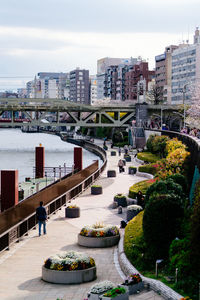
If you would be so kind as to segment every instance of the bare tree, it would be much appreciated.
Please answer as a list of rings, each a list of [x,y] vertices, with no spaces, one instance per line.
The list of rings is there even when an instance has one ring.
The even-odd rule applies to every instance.
[[[190,101],[191,103],[189,107],[190,108],[186,107],[186,122],[192,126],[194,126],[200,128],[200,83],[199,83],[191,88],[190,86],[191,97]],[[186,93],[186,90],[185,91]]]
[[[153,85],[150,90],[147,94],[147,98],[152,104],[156,105],[160,104],[164,102],[163,94],[163,90],[162,87],[158,87],[155,85]]]

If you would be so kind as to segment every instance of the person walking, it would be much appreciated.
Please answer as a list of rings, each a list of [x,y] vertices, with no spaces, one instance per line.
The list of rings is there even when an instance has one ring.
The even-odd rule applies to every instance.
[[[118,150],[119,156],[121,156],[121,150],[120,146]]]
[[[120,173],[124,171],[124,163],[122,159],[120,159],[118,163],[119,170],[119,174]]]
[[[40,205],[37,209],[36,207],[36,216],[38,221],[39,229],[39,236],[41,236],[41,228],[43,224],[43,233],[46,234],[46,225],[47,215],[45,207],[44,208],[43,203],[41,200]]]

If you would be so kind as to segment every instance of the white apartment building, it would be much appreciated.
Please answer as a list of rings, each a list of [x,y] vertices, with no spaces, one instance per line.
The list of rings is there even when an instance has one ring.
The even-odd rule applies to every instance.
[[[105,98],[104,93],[104,87],[105,75],[106,71],[109,66],[119,65],[121,64],[126,65],[131,64],[131,63],[133,59],[131,58],[114,58],[107,57],[97,60],[97,99],[103,99]]]
[[[172,68],[171,91],[171,104],[182,104],[185,100],[185,103],[191,103],[192,96],[194,93],[196,85],[197,86],[200,79],[200,45],[199,32],[198,27],[195,32],[194,39],[194,44],[190,44],[180,45],[178,49],[174,50],[172,54]]]

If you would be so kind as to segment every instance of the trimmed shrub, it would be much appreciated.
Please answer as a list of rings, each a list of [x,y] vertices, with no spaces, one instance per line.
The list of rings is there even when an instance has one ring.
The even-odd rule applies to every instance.
[[[184,175],[176,173],[176,174],[171,175],[166,179],[171,179],[176,183],[180,185],[181,185],[182,188],[184,193],[187,193],[188,191],[188,183],[186,177]]]
[[[159,194],[173,194],[177,195],[181,197],[183,196],[182,189],[182,188],[179,184],[175,183],[172,179],[168,179],[164,181],[163,180],[157,181],[150,186],[146,192],[145,203],[148,203],[149,199]]]
[[[160,157],[156,155],[149,152],[141,152],[137,154],[137,158],[146,162],[153,163],[157,162],[160,158]]]
[[[175,150],[179,148],[186,150],[186,145],[185,145],[180,141],[176,138],[175,138],[168,140],[166,143],[166,153],[167,155]]]
[[[155,175],[157,171],[157,167],[158,165],[154,163],[146,165],[143,165],[138,167],[138,171],[141,172],[148,173],[154,175]]]
[[[132,263],[133,265],[137,267],[142,264],[143,260],[143,254],[145,250],[145,247],[143,239],[143,229],[142,225],[143,221],[143,217],[144,211],[141,211],[135,218],[128,222],[127,226],[125,227],[124,244],[124,250],[127,257]]]
[[[159,258],[167,259],[169,252],[169,247],[173,239],[180,235],[182,219],[184,214],[181,197],[174,194],[159,194],[157,195],[152,195],[149,200],[149,201],[145,207],[143,222],[144,239],[147,247],[146,252],[147,256],[152,260]]]
[[[147,189],[154,183],[150,180],[143,180],[145,181],[141,181],[135,184],[129,188],[129,197],[135,199],[138,192],[140,191],[143,193],[141,194],[146,194]]]
[[[150,135],[150,137],[148,138],[146,146],[147,146],[147,150],[155,154],[157,154],[161,157],[164,157],[165,155],[166,144],[169,139],[169,137],[163,135],[163,136],[154,135]]]

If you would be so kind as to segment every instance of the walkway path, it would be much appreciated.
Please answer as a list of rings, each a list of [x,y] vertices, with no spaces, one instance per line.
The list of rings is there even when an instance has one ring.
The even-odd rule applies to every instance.
[[[58,298],[65,300],[82,300],[87,298],[87,292],[91,286],[96,282],[104,280],[110,280],[117,284],[123,281],[123,275],[118,268],[116,258],[116,247],[100,249],[87,249],[77,245],[77,236],[81,227],[101,221],[105,223],[119,225],[122,218],[125,218],[125,211],[122,216],[117,214],[117,209],[110,208],[114,195],[118,193],[127,193],[130,186],[135,183],[142,180],[142,178],[124,173],[118,174],[117,164],[119,157],[111,157],[108,149],[108,166],[97,183],[103,185],[103,194],[95,196],[90,194],[90,189],[87,190],[75,200],[72,201],[81,207],[81,217],[76,219],[64,219],[64,207],[47,222],[47,235],[38,237],[38,231],[34,230],[30,232],[29,236],[23,238],[21,242],[13,246],[10,251],[0,254],[0,300],[8,300],[6,299],[14,300],[22,299],[37,300],[55,300]],[[78,285],[61,285],[46,283],[41,280],[41,267],[44,261],[47,257],[62,250],[74,250],[86,252],[91,255],[95,259],[97,267],[97,279],[93,282]],[[163,299],[152,291],[144,291],[138,295],[130,296],[129,299],[157,300]],[[117,169],[117,178],[107,178],[107,169]]]

